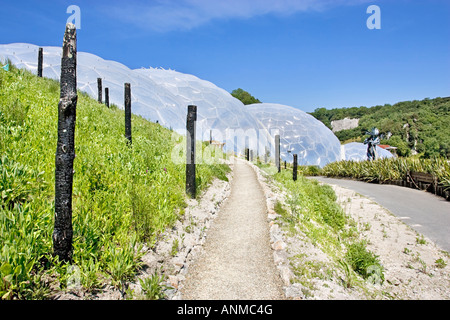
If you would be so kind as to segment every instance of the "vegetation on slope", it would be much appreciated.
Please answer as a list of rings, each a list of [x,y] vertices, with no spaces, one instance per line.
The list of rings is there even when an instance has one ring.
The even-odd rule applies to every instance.
[[[331,129],[331,121],[347,118],[356,118],[360,119],[358,127],[353,129],[339,131],[335,133],[341,142],[354,141],[362,142],[366,131],[373,127],[377,127],[384,136],[381,144],[388,144],[397,147],[397,153],[401,156],[407,156],[418,152],[422,157],[431,158],[438,156],[450,158],[450,98],[429,99],[399,102],[393,105],[387,104],[383,106],[343,108],[337,108],[328,110],[324,108],[318,108],[311,114]]]
[[[79,91],[76,124],[73,199],[73,224],[74,232],[72,265],[59,263],[52,255],[52,237],[54,213],[54,172],[57,135],[57,107],[59,99],[59,82],[48,79],[38,78],[29,72],[12,67],[8,73],[0,68],[0,267],[0,298],[5,299],[42,299],[50,294],[50,284],[63,290],[67,285],[73,265],[79,268],[81,284],[87,290],[94,290],[107,282],[117,286],[133,277],[140,265],[141,253],[139,249],[142,243],[151,246],[161,232],[172,225],[183,213],[185,205],[185,166],[171,161],[171,153],[177,141],[171,131],[136,115],[132,116],[133,146],[129,147],[124,136],[124,112],[116,108],[109,109]],[[214,177],[226,178],[227,166],[216,164],[208,165],[197,165],[197,185],[200,190],[204,189]]]
[[[273,173],[274,167],[258,163],[258,166],[268,173],[287,193],[286,204],[276,203],[275,210],[293,233],[300,231],[308,237],[314,245],[325,253],[331,258],[331,265],[323,265],[313,268],[316,273],[311,278],[311,267],[301,265],[305,259],[299,257],[294,270],[298,280],[308,287],[312,278],[319,278],[336,277],[335,270],[341,270],[344,276],[343,281],[344,286],[354,286],[373,276],[370,270],[377,270],[380,282],[384,281],[384,271],[377,255],[366,248],[366,243],[359,238],[359,233],[355,221],[345,213],[341,206],[337,202],[337,197],[331,186],[319,184],[317,180],[311,180],[300,174],[297,181],[293,181],[291,170],[283,170],[279,173]],[[310,270],[306,273],[306,269]]]

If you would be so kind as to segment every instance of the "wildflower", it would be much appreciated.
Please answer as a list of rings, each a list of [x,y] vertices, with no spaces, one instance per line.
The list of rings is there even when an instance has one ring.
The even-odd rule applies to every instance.
[[[164,171],[167,172],[166,166],[165,168],[164,166]]]

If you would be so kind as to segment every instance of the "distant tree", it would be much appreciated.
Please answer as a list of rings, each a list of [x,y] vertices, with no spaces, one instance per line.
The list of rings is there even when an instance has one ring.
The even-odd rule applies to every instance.
[[[439,141],[435,138],[433,137],[429,139],[424,143],[424,157],[427,158],[439,157],[441,155],[440,152],[440,146]]]
[[[251,94],[244,90],[240,88],[233,90],[231,93],[232,96],[238,99],[243,103],[246,105],[256,103],[260,103],[262,102],[251,95]]]
[[[398,136],[393,136],[388,140],[382,140],[382,144],[387,144],[397,148],[396,153],[400,156],[410,156],[411,154],[411,150],[406,142],[403,140]]]

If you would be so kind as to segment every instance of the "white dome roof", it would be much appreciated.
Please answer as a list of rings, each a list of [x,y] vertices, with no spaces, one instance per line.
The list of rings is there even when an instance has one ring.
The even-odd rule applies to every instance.
[[[246,106],[252,115],[258,120],[259,124],[270,132],[272,137],[278,132],[280,136],[280,153],[283,161],[292,162],[293,158],[292,154],[298,153],[298,165],[316,165],[322,167],[330,162],[339,161],[341,149],[339,139],[324,124],[312,116],[301,110],[285,105],[270,103],[263,103],[259,104],[252,104]],[[289,155],[288,150],[291,151]]]
[[[343,160],[363,161],[368,159],[367,154],[367,146],[362,143],[356,142],[353,142],[343,145],[344,151]],[[377,146],[375,150],[376,155],[376,159],[385,158],[391,158],[395,156],[392,153],[378,146]]]
[[[97,78],[102,78],[103,88],[108,87],[110,102],[123,109],[124,101],[124,83],[131,83],[132,105],[132,112],[145,118],[171,128],[180,133],[185,134],[187,106],[191,104],[197,105],[197,139],[209,140],[211,129],[213,141],[226,142],[225,150],[243,151],[247,145],[258,154],[263,155],[266,147],[270,148],[271,157],[274,157],[274,134],[280,134],[282,159],[292,163],[292,153],[298,153],[299,165],[314,165],[323,166],[330,162],[341,160],[339,140],[324,124],[308,114],[298,109],[284,105],[268,103],[245,105],[226,91],[209,82],[190,75],[171,70],[150,68],[133,70],[120,63],[103,59],[90,53],[77,52],[77,88],[96,98],[97,96]],[[38,46],[24,43],[0,45],[0,61],[8,59],[19,68],[25,68],[37,74]],[[62,48],[58,47],[43,47],[43,76],[59,80]]]
[[[189,104],[197,105],[197,130],[209,138],[209,129],[215,129],[223,131],[228,128],[236,129],[253,127],[255,120],[245,109],[243,103],[224,90],[207,81],[198,78],[192,75],[185,74],[171,70],[155,69],[140,69],[132,70],[120,63],[103,59],[90,53],[77,52],[77,83],[78,89],[85,92],[93,97],[97,98],[97,78],[102,78],[102,85],[109,88],[110,102],[123,109],[124,101],[124,83],[129,82],[131,86],[132,102],[132,112],[154,122],[158,122],[163,125],[181,133],[185,133],[187,108]],[[0,45],[0,60],[4,61],[8,59],[19,68],[25,68],[37,74],[38,46],[20,43],[5,45]],[[43,47],[43,76],[54,79],[59,80],[62,48],[56,47]]]

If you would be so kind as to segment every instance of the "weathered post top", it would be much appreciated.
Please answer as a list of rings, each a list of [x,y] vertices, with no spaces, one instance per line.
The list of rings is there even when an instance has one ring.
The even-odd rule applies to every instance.
[[[38,77],[42,77],[43,75],[43,49],[44,48],[40,47],[38,53],[38,69],[37,73]]]
[[[196,121],[197,121],[197,106],[195,105],[189,105],[188,107],[187,122]]]
[[[67,96],[71,97],[77,95],[76,88],[76,74],[77,56],[76,33],[76,28],[74,24],[68,23],[66,26],[66,31],[64,37],[62,58],[61,69],[61,88],[60,97],[64,97]]]
[[[102,103],[102,78],[97,78],[98,94],[98,102],[101,103]]]

